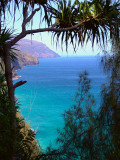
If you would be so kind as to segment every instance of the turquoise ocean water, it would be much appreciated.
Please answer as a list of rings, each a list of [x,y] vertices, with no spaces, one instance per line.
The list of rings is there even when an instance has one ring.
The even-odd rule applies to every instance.
[[[105,82],[107,78],[103,71],[102,67],[100,63],[100,57],[84,57],[65,57],[57,58],[39,59],[39,65],[33,66],[28,66],[17,72],[21,77],[17,80],[14,81],[16,82],[19,80],[27,80],[26,84],[16,89],[16,95],[20,104],[20,109],[23,116],[28,121],[30,121],[31,127],[37,131],[36,137],[43,149],[48,145],[53,142],[55,142],[55,138],[57,137],[57,129],[62,127],[64,123],[62,115],[74,102],[74,97],[78,87],[78,75],[82,72],[86,70],[89,74],[89,78],[91,79],[91,83],[92,87],[91,91],[94,95],[97,103],[96,110],[99,106],[100,102],[100,91],[101,85]]]

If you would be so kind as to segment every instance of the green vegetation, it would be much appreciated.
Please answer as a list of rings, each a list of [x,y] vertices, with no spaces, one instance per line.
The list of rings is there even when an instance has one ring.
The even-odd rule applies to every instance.
[[[53,149],[49,146],[43,158],[41,154],[41,159],[62,160],[70,160],[68,159],[76,160],[80,159],[81,160],[114,160],[112,159],[119,160],[120,158],[120,93],[119,95],[120,89],[120,70],[118,71],[119,65],[117,60],[117,68],[115,68],[116,64],[116,56],[112,56],[110,62],[107,59],[105,64],[110,66],[110,63],[113,65],[109,68],[112,72],[110,80],[107,84],[105,84],[101,92],[102,97],[101,98],[101,105],[98,111],[95,110],[95,101],[93,97],[90,92],[90,81],[87,77],[87,73],[86,72],[80,75],[78,91],[75,97],[75,104],[70,109],[65,112],[64,117],[64,128],[58,131],[59,135],[57,139],[58,147],[57,149]],[[120,59],[120,54],[119,57]]]
[[[100,160],[102,159],[107,160],[120,159],[120,136],[119,138],[120,130],[120,96],[119,98],[120,84],[119,59],[120,55],[119,48],[119,42],[120,34],[119,36],[120,14],[120,4],[118,0],[110,4],[110,0],[95,0],[80,2],[77,0],[72,5],[70,0],[68,2],[65,0],[58,1],[53,0],[43,1],[33,1],[35,0],[27,1],[11,0],[3,1],[0,2],[0,58],[4,64],[5,70],[0,75],[0,153],[0,159],[10,159],[14,160],[19,159],[24,160],[31,159],[52,159],[50,160],[59,159],[87,159]],[[73,107],[66,111],[64,115],[65,125],[62,131],[58,131],[60,135],[57,140],[61,146],[57,149],[48,148],[47,153],[40,153],[39,148],[35,139],[35,133],[29,127],[23,118],[18,113],[18,107],[14,93],[16,87],[23,85],[27,81],[20,81],[13,85],[12,76],[12,60],[14,60],[15,56],[13,52],[13,47],[18,41],[26,36],[26,35],[36,33],[45,32],[47,31],[53,33],[53,39],[57,38],[56,44],[58,44],[60,38],[61,43],[66,42],[66,50],[69,42],[73,44],[74,49],[81,44],[81,47],[90,40],[93,47],[95,42],[101,46],[106,44],[107,40],[110,38],[115,42],[114,45],[118,44],[115,50],[116,53],[112,55],[108,61],[104,61],[105,68],[111,71],[110,83],[105,85],[102,91],[102,105],[98,113],[93,112],[94,99],[89,92],[90,82],[85,73],[80,76],[79,87],[78,92],[75,99],[76,103]],[[16,10],[20,8],[22,17],[21,32],[14,36],[12,32],[5,27],[6,19],[6,10],[8,10],[7,14],[11,13],[12,8],[14,8],[14,21],[16,17]],[[44,10],[44,19],[49,28],[28,29],[27,25],[31,22],[32,23],[33,18],[36,13]],[[53,1],[58,9],[52,7]],[[52,24],[52,19],[56,19],[56,23]]]
[[[12,105],[9,99],[8,94],[7,87],[4,80],[4,77],[1,73],[0,78],[0,159],[3,160],[8,160],[12,159],[12,153],[14,148],[15,148],[17,156],[19,160],[27,160],[27,159],[31,160],[35,160],[36,158],[40,153],[40,148],[36,140],[35,139],[35,131],[33,131],[27,123],[22,117],[18,111],[18,105],[16,101],[16,107],[17,119],[16,142],[14,138],[14,134],[13,134],[15,129],[12,124],[13,122],[14,117],[14,113]]]
[[[16,58],[12,60],[12,69],[13,67],[12,71],[13,79],[16,78],[17,78],[18,75],[17,74],[16,70],[21,69],[25,66],[30,65],[35,65],[39,63],[38,60],[38,59],[27,53],[22,52],[18,50],[12,50],[12,51],[16,57],[14,57]],[[5,70],[5,68],[4,64],[0,59],[1,66],[0,67],[1,72],[2,71],[3,74]]]
[[[14,79],[17,75],[18,76],[16,72],[16,70],[21,69],[25,66],[30,65],[34,65],[38,64],[38,59],[27,53],[22,52],[17,50],[13,50],[14,54],[15,52],[16,57],[17,58],[13,60],[12,63],[13,71],[12,69],[13,77]]]

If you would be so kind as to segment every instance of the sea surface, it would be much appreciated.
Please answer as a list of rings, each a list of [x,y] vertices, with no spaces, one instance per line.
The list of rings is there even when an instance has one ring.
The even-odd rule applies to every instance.
[[[37,131],[36,137],[40,145],[44,149],[50,144],[55,144],[55,140],[57,136],[57,129],[64,127],[63,115],[64,111],[71,107],[74,103],[74,98],[77,91],[78,86],[79,74],[83,72],[83,71],[87,71],[89,75],[88,77],[91,79],[91,83],[92,87],[91,92],[95,97],[96,101],[96,109],[98,109],[101,101],[100,96],[100,92],[102,84],[107,80],[107,76],[104,74],[102,66],[100,62],[100,57],[96,56],[87,56],[83,57],[65,57],[55,58],[39,59],[39,65],[31,66],[24,67],[23,69],[18,71],[18,73],[21,77],[17,80],[13,81],[16,82],[22,80],[27,80],[27,83],[20,87],[16,89],[15,95],[17,96],[20,107],[21,112],[26,120],[30,122],[31,128]]]

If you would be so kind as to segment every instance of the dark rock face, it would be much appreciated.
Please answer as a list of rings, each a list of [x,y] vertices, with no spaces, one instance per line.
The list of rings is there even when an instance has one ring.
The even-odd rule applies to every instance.
[[[23,52],[28,53],[34,56],[34,57],[41,58],[47,58],[60,57],[59,55],[50,49],[44,44],[43,43],[32,40],[33,41],[26,39],[22,39],[18,42],[17,49]]]
[[[32,56],[33,55],[27,54],[29,53],[24,53],[20,51],[15,51],[15,52],[17,59],[14,59],[16,60],[12,62],[13,66],[15,69],[15,70],[23,68],[24,66],[31,65],[35,65],[39,63],[37,58]]]
[[[38,59],[27,53],[24,53],[20,51],[14,51],[15,53],[15,55],[17,59],[16,58],[13,62],[12,60],[13,70],[13,77],[17,76],[16,70],[21,69],[25,66],[32,65],[37,65],[39,63],[38,60]]]
[[[30,65],[37,65],[39,63],[37,58],[49,58],[60,57],[59,55],[50,49],[44,44],[43,43],[32,40],[33,41],[25,39],[21,39],[17,44],[15,47],[16,48],[20,51],[14,50],[14,55],[18,58],[13,61],[12,60],[13,70],[13,76],[14,78],[18,76],[16,70],[21,69],[25,66]],[[1,67],[0,69],[1,71]]]
[[[20,52],[22,51],[13,50],[13,53],[16,58],[16,60],[15,58],[12,62],[13,71],[12,69],[13,77],[14,78],[16,78],[18,76],[16,70],[21,69],[25,66],[30,65],[37,65],[39,63],[37,58],[32,56],[33,55],[29,55],[31,54]],[[0,71],[3,73],[4,72],[1,67],[0,65]],[[1,63],[1,59],[0,57],[0,61]]]

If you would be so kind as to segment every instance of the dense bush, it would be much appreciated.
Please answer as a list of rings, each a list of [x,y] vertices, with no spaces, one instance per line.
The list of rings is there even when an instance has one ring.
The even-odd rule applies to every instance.
[[[12,124],[14,116],[13,116],[14,111],[13,111],[11,102],[9,100],[7,91],[7,87],[5,83],[4,75],[2,74],[0,74],[0,160],[7,160],[11,159],[12,155],[11,155],[13,148],[14,147],[15,147],[17,158],[17,159],[22,160],[36,160],[38,155],[40,154],[40,147],[39,147],[37,142],[35,139],[35,131],[31,130],[29,125],[27,123],[22,117],[18,111],[18,106],[16,102],[17,121],[17,130],[14,129]],[[15,140],[13,134],[15,131],[16,133],[16,142]]]
[[[57,139],[57,142],[59,146],[58,149],[47,148],[46,152],[43,156],[41,153],[41,159],[44,160],[70,160],[68,159],[75,160],[114,160],[112,159],[119,160],[120,158],[120,93],[119,95],[120,89],[120,80],[118,75],[114,77],[112,72],[110,80],[106,85],[105,83],[101,92],[101,105],[99,110],[95,111],[95,102],[93,97],[90,92],[90,81],[88,78],[86,73],[80,75],[79,85],[78,90],[75,97],[75,104],[68,110],[64,114],[64,128],[59,130],[58,131],[59,135]],[[119,76],[119,72],[118,73]]]

